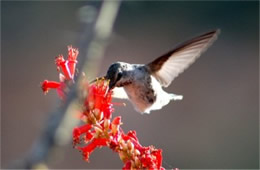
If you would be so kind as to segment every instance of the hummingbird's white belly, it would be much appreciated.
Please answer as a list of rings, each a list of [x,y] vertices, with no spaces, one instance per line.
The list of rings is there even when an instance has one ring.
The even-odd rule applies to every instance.
[[[135,81],[135,82],[128,85],[124,86],[124,89],[128,96],[128,97],[134,106],[137,111],[143,113],[147,113],[149,114],[151,110],[156,110],[161,109],[164,105],[168,104],[171,99],[172,99],[171,95],[165,92],[162,88],[158,81],[152,76],[150,76],[151,78],[151,83],[150,87],[145,87],[149,85],[144,84],[142,81]]]
[[[153,105],[149,108],[148,109],[146,113],[148,113],[152,110],[157,110],[161,109],[161,108],[169,103],[172,98],[171,94],[169,94],[162,89],[162,87],[158,81],[152,76],[151,75],[153,89],[154,89],[157,96],[156,100]]]

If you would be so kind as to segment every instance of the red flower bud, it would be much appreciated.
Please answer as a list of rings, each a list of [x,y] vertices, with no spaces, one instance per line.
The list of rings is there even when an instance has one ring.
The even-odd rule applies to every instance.
[[[127,161],[124,165],[125,166],[121,169],[126,170],[132,169],[131,168],[131,161]]]
[[[60,83],[58,82],[45,80],[41,83],[41,87],[44,93],[46,94],[50,88],[55,89],[59,88],[60,87]]]
[[[114,118],[112,122],[112,124],[117,125],[121,125],[121,116],[118,116]]]
[[[153,151],[151,154],[155,156],[156,158],[155,162],[157,166],[157,169],[161,169],[160,168],[162,164],[162,150],[160,149]]]

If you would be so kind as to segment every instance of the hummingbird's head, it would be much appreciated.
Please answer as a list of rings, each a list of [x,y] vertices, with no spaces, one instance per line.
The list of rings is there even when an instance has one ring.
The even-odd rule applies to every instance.
[[[124,64],[120,62],[115,62],[117,63],[112,64],[109,68],[105,77],[105,78],[110,80],[109,83],[109,89],[113,89],[117,85],[118,81],[120,81],[123,75],[124,68]]]

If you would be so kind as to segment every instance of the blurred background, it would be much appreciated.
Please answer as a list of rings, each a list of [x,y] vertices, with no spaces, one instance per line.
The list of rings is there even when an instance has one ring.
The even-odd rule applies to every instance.
[[[204,1],[166,1],[162,2],[150,1],[136,2],[122,1],[103,59],[99,63],[98,76],[104,75],[110,64],[117,61],[123,61],[131,63],[147,63],[175,47],[176,45],[197,35],[217,28],[221,28],[221,34],[216,42],[188,69],[178,77],[166,91],[184,95],[184,100],[171,103],[159,111],[154,111],[149,115],[142,115],[136,112],[128,101],[124,101],[128,106],[116,106],[114,116],[121,115],[125,131],[136,130],[141,144],[145,146],[152,145],[163,150],[163,167],[168,168],[177,167],[183,169],[259,169],[259,163],[259,1],[231,1],[212,2]],[[79,11],[86,5],[98,7],[100,2],[96,1],[89,2],[85,1],[29,2],[11,2],[3,1],[1,5],[1,128],[1,168],[9,168],[16,160],[23,159],[31,149],[35,141],[39,137],[45,126],[51,111],[58,109],[61,104],[54,90],[47,95],[43,95],[39,83],[45,79],[58,80],[58,76],[53,58],[59,54],[67,55],[67,45],[78,46],[84,25]],[[82,155],[69,144],[56,148],[48,158],[46,163],[50,169],[95,169],[122,168],[123,164],[117,154],[106,148],[98,149],[91,155],[89,163],[82,161]]]

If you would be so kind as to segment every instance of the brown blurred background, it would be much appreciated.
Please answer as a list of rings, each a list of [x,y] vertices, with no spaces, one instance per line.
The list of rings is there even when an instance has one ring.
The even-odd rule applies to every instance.
[[[259,1],[243,2],[224,1],[220,2],[188,2],[169,1],[159,2],[132,2],[128,1],[122,3],[116,21],[112,35],[98,74],[103,75],[111,63],[118,61],[123,61],[131,63],[146,63],[171,49],[177,44],[199,34],[219,27],[222,32],[218,39],[196,63],[178,77],[166,91],[184,95],[184,101],[172,102],[161,110],[153,112],[149,115],[141,115],[135,111],[130,103],[126,101],[127,107],[116,106],[115,115],[122,115],[123,127],[126,131],[133,129],[137,131],[138,138],[143,145],[152,145],[163,149],[164,167],[169,168],[175,167],[189,169],[224,169],[259,169],[259,52]],[[56,93],[52,90],[47,96],[43,95],[39,85],[43,79],[58,80],[58,76],[54,63],[54,57],[61,53],[66,56],[67,51],[66,46],[71,44],[76,46],[81,35],[82,26],[78,20],[79,9],[89,3],[80,1],[76,2],[6,2],[1,3],[1,98],[1,167],[6,168],[15,160],[25,157],[34,142],[40,135],[51,110],[58,109],[60,104]],[[50,157],[47,163],[50,169],[58,169],[121,168],[122,164],[117,154],[106,148],[98,149],[90,156],[90,163],[84,162],[80,153],[72,148],[72,144],[61,148]]]

